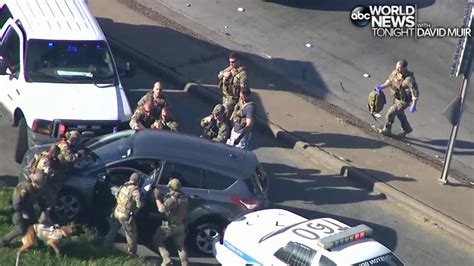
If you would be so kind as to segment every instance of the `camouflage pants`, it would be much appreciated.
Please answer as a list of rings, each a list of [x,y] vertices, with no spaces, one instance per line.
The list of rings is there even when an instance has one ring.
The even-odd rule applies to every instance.
[[[113,215],[110,221],[110,229],[108,233],[105,238],[104,243],[105,246],[112,246],[113,243],[120,228],[123,228],[125,233],[126,238],[128,247],[128,253],[132,255],[136,255],[137,249],[137,228],[134,218],[130,219],[132,220],[128,224],[129,218],[125,216],[121,216]]]
[[[32,214],[27,214],[31,217],[28,219],[23,218],[20,212],[17,211],[13,213],[12,218],[13,227],[12,230],[0,239],[0,246],[3,244],[7,244],[11,242],[16,237],[25,235],[29,226],[33,224],[34,224],[34,222]]]
[[[222,101],[222,105],[224,106],[225,110],[225,115],[228,117],[230,117],[232,114],[237,103],[238,103],[238,99],[235,99],[229,96],[223,96]]]
[[[411,132],[412,130],[411,126],[405,114],[405,110],[410,105],[407,102],[396,99],[395,99],[393,104],[388,110],[386,116],[386,123],[385,128],[387,128],[387,130],[391,130],[392,124],[394,123],[395,117],[398,117],[401,123],[402,129],[406,132]]]
[[[188,257],[187,252],[185,246],[185,240],[186,236],[185,231],[185,225],[171,225],[169,226],[162,226],[157,229],[153,238],[154,243],[158,248],[161,256],[163,260],[162,265],[170,265],[172,264],[169,253],[164,244],[165,240],[172,238],[175,245],[178,251],[178,253],[181,263],[181,265],[186,266],[188,265]]]

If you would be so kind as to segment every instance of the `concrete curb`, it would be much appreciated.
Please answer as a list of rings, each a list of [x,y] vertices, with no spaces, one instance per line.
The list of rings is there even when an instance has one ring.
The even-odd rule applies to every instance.
[[[261,117],[257,117],[257,122],[256,126],[264,130],[269,129],[277,140],[287,144],[294,145],[293,148],[312,160],[318,160],[318,163],[322,163],[330,169],[340,172],[341,175],[352,178],[375,192],[384,194],[388,200],[410,212],[412,216],[428,221],[432,224],[444,230],[453,236],[469,244],[474,244],[474,240],[471,229],[465,225],[417,200],[401,191],[391,186],[381,182],[374,177],[366,173],[352,165],[317,147],[312,146],[303,140],[293,135],[279,126]],[[115,39],[108,37],[108,41],[113,48],[128,57],[133,58],[146,67],[151,69],[173,80],[177,80],[177,86],[184,87],[185,91],[205,101],[212,105],[221,102],[221,98],[218,93],[197,83],[187,83],[184,76],[151,59],[147,56],[139,51],[130,47]]]

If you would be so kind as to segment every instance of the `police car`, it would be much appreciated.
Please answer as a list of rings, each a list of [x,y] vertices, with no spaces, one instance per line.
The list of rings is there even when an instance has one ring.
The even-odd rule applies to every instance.
[[[268,209],[247,214],[231,222],[221,235],[219,239],[215,239],[213,252],[217,260],[224,265],[356,265],[364,266],[375,265],[379,266],[386,265],[391,265],[395,266],[404,265],[387,247],[370,238],[372,228],[362,224],[354,227],[350,227],[332,218],[325,218],[310,220],[288,211],[281,209]]]

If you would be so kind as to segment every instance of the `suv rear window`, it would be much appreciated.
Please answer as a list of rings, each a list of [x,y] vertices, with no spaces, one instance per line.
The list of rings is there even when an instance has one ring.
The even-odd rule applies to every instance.
[[[203,187],[204,189],[217,190],[224,190],[226,189],[236,181],[233,177],[228,176],[218,173],[210,171],[204,171],[204,178]]]
[[[268,183],[267,175],[266,173],[261,166],[262,165],[257,165],[256,169],[251,178],[248,178],[244,180],[247,186],[252,193],[257,194],[262,194],[266,191]]]

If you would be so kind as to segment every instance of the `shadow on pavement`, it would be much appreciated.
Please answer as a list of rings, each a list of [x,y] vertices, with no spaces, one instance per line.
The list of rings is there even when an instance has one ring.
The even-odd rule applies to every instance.
[[[371,169],[357,168],[357,170],[361,171],[371,176],[374,179],[357,178],[357,182],[364,185],[367,189],[372,190],[376,181],[374,180],[377,180],[377,182],[382,182],[386,183],[390,181],[416,182],[417,180],[411,177],[401,177],[382,171]],[[349,177],[350,178],[352,174],[351,174],[355,168],[350,166],[343,166],[341,169],[341,173],[343,173],[347,172]]]
[[[17,176],[5,175],[0,175],[0,187],[14,187],[16,186],[18,182],[18,178]]]
[[[343,216],[336,215],[329,213],[322,212],[304,209],[293,207],[282,206],[275,204],[272,208],[282,208],[300,215],[310,220],[320,218],[332,218],[342,222],[352,227],[362,224],[366,225],[373,229],[373,239],[381,243],[391,250],[395,250],[397,246],[398,240],[397,232],[391,228],[386,226],[367,221],[355,219]]]
[[[355,6],[359,5],[363,5],[365,6],[378,4],[383,5],[393,5],[416,4],[420,8],[428,7],[434,4],[436,0],[319,0],[315,1],[299,0],[263,0],[266,2],[288,6],[296,8],[306,9],[310,9],[328,11],[351,11]]]
[[[388,145],[384,142],[369,138],[362,137],[351,135],[336,133],[324,133],[312,132],[292,131],[291,134],[298,136],[307,142],[312,146],[320,147],[335,148],[360,149],[378,149]]]
[[[306,169],[301,169],[286,165],[271,163],[262,163],[263,166],[267,173],[273,178],[269,189],[270,201],[278,203],[287,201],[298,200],[311,204],[321,205],[340,204],[345,204],[371,200],[382,200],[386,198],[382,195],[372,195],[365,189],[350,181],[345,177],[337,175],[320,175],[320,170]],[[289,191],[293,191],[294,194],[288,194]]]
[[[429,149],[439,153],[445,154],[448,144],[448,140],[443,139],[433,140],[424,140],[411,138],[407,138],[408,142],[416,146]],[[453,155],[460,155],[465,156],[474,155],[474,142],[467,141],[463,140],[456,140],[453,151]]]

